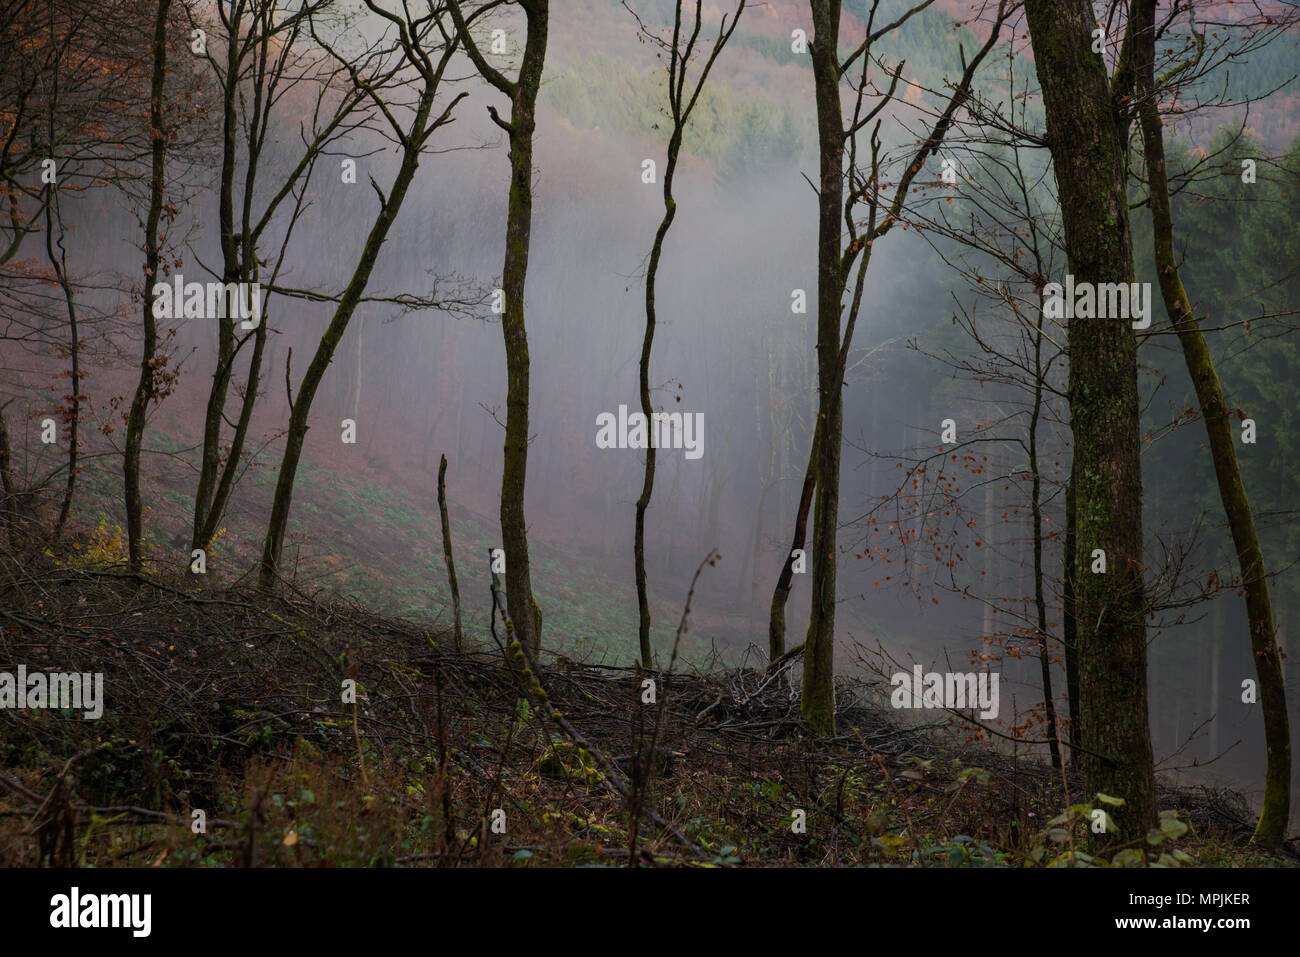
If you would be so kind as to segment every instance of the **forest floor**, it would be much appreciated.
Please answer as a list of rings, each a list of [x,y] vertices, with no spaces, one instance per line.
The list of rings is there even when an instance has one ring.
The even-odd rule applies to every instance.
[[[86,564],[82,550],[59,557],[46,551],[0,560],[0,671],[103,672],[103,716],[89,721],[75,711],[0,709],[0,865],[219,866],[626,865],[631,857],[644,866],[829,865],[1018,866],[1156,862],[1217,866],[1296,866],[1293,852],[1269,853],[1248,846],[1252,817],[1242,798],[1223,790],[1161,788],[1164,836],[1112,837],[1108,846],[1087,841],[1091,807],[1076,777],[959,734],[944,720],[908,724],[880,703],[879,690],[851,681],[839,686],[837,734],[816,739],[802,726],[790,675],[744,668],[709,674],[644,672],[559,659],[542,667],[541,682],[577,737],[544,719],[496,650],[457,653],[450,638],[333,598],[150,578]],[[347,680],[356,681],[356,704],[342,704]],[[646,680],[654,680],[656,704],[647,704]]]

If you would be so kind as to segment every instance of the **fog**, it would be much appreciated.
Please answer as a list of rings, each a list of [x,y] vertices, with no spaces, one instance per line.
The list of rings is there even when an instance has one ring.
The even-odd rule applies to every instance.
[[[428,292],[474,300],[451,312],[368,301],[355,314],[315,401],[285,552],[303,588],[358,598],[439,629],[449,624],[435,493],[439,456],[445,454],[458,570],[470,640],[487,644],[488,556],[498,522],[506,380],[503,335],[490,301],[502,269],[508,165],[504,143],[484,108],[503,99],[471,79],[453,124],[437,133],[366,290],[371,298]],[[666,662],[696,566],[715,547],[723,558],[698,577],[682,654],[686,668],[763,663],[772,590],[787,552],[815,415],[816,207],[813,144],[804,137],[784,160],[729,174],[688,151],[674,183],[678,209],[660,268],[651,377],[656,410],[702,415],[702,456],[662,448],[646,528],[655,653]],[[963,436],[1022,401],[1006,385],[962,379],[914,349],[975,349],[954,330],[954,296],[975,299],[916,233],[897,230],[874,249],[846,387],[836,671],[862,674],[880,650],[908,671],[914,663],[966,669],[978,655],[1003,676],[1002,725],[1018,726],[1041,701],[1035,643],[1017,634],[1033,598],[1026,483],[1016,447],[1001,439],[962,449],[989,462],[935,465],[910,489],[905,466],[939,448],[940,421],[953,417]],[[639,450],[597,448],[598,415],[639,408],[636,368],[644,329],[644,267],[662,208],[661,184],[642,182],[643,159],[663,165],[663,131],[619,132],[616,117],[595,115],[578,125],[543,93],[537,128],[534,216],[526,305],[532,380],[526,514],[546,651],[630,665],[636,645],[633,522],[644,462]],[[1241,599],[1223,596],[1174,628],[1151,631],[1152,722],[1158,759],[1175,751],[1197,724],[1218,715],[1173,763],[1201,761],[1241,741],[1197,783],[1228,776],[1258,791],[1264,762],[1258,712],[1241,707],[1233,688],[1253,673]],[[331,305],[262,291],[271,334],[249,445],[250,463],[231,502],[212,575],[228,581],[245,575],[262,543],[286,415],[286,362],[295,387],[331,314]],[[355,144],[357,183],[340,182],[342,151],[321,161],[278,285],[336,295],[350,275],[378,202],[368,178],[385,187],[394,169],[393,149],[373,138]],[[208,385],[215,364],[216,326],[181,320],[166,350],[183,365],[176,387],[151,416],[147,526],[168,560],[184,557],[171,536],[185,531]],[[139,226],[123,202],[98,199],[83,211],[69,210],[71,258],[139,286]],[[204,282],[220,261],[211,167],[191,172],[187,197],[170,229],[174,271]],[[119,303],[128,315],[102,343],[85,390],[96,399],[87,425],[121,422],[109,400],[130,387],[139,303],[101,290],[100,306]],[[1059,485],[1068,474],[1069,428],[1049,419],[1040,426],[1048,529],[1064,528]],[[26,366],[26,413],[36,415],[59,356],[13,357],[4,366]],[[579,29],[552,35],[548,83],[581,61],[592,38]],[[1044,561],[1053,634],[1059,638],[1060,540],[1050,541]],[[1184,384],[1178,354],[1152,349],[1143,389],[1169,374],[1174,392]],[[758,93],[811,106],[809,78],[794,66],[780,68],[787,86]],[[1187,520],[1150,506],[1148,544],[1155,568],[1158,536],[1185,533]],[[788,610],[790,647],[800,642],[808,611],[808,584],[798,575]],[[92,490],[121,472],[117,459],[90,457],[86,485]],[[759,55],[743,49],[716,81],[737,84]],[[36,475],[57,461],[28,439],[25,468]],[[939,489],[959,481],[966,512],[945,511]],[[1211,568],[1225,554],[1221,528],[1198,552]],[[390,524],[368,524],[395,499],[411,505]],[[1169,494],[1169,475],[1147,474],[1148,500]],[[1189,456],[1204,455],[1195,423],[1178,438]],[[285,119],[277,148],[292,156],[298,123]],[[1300,715],[1296,666],[1287,662],[1293,718]],[[990,312],[980,318],[992,335],[1006,334],[1006,318]],[[87,434],[92,450],[108,452],[119,435]],[[101,499],[79,502],[80,520],[95,524]],[[372,487],[388,494],[374,511],[359,505]],[[341,421],[355,419],[357,443],[340,442]],[[106,495],[102,514],[120,523],[120,502]],[[807,313],[791,311],[795,289],[806,292]],[[649,67],[648,50],[619,51]],[[1061,708],[1065,672],[1053,672]]]

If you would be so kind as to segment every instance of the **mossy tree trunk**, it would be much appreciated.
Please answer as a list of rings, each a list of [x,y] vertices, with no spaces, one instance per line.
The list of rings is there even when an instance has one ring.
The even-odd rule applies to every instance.
[[[1193,311],[1178,269],[1162,127],[1155,74],[1155,0],[1135,0],[1133,7],[1135,44],[1134,69],[1153,225],[1154,253],[1158,281],[1167,312],[1176,330],[1205,425],[1220,496],[1239,563],[1264,723],[1267,758],[1263,804],[1253,841],[1269,848],[1282,845],[1290,813],[1291,748],[1283,671],[1276,636],[1268,578],[1253,515],[1240,470],[1228,408],[1209,348]]]
[[[821,733],[835,732],[833,667],[836,587],[836,552],[842,424],[841,380],[839,361],[845,273],[842,267],[842,228],[844,181],[844,137],[840,85],[841,72],[838,48],[841,8],[840,0],[810,0],[814,35],[810,43],[814,80],[819,153],[817,337],[818,403],[816,432],[820,430],[820,440],[813,441],[815,500],[813,508],[813,535],[810,618],[804,644],[801,706],[803,719]]]
[[[518,0],[526,18],[526,38],[516,81],[509,80],[486,61],[469,32],[470,22],[498,4],[481,7],[466,18],[459,8],[461,0],[453,0],[449,5],[460,39],[482,77],[511,100],[510,120],[504,120],[489,106],[493,121],[508,134],[511,173],[502,284],[505,302],[501,320],[507,360],[507,408],[500,513],[505,560],[506,602],[516,638],[535,659],[540,650],[541,612],[533,595],[525,513],[525,501],[529,432],[530,361],[525,318],[525,286],[529,259],[532,210],[533,139],[536,122],[536,104],[544,67],[549,25],[549,0]]]
[[[1114,815],[1125,840],[1142,833],[1156,820],[1155,786],[1147,702],[1146,601],[1142,559],[1142,501],[1136,336],[1127,317],[1070,321],[1068,329],[1069,395],[1075,459],[1073,470],[1078,553],[1073,581],[1077,628],[1082,764],[1088,790],[1123,798],[1127,804]],[[1077,282],[1131,284],[1134,276],[1127,193],[1128,116],[1122,103],[1127,97],[1123,52],[1113,89],[1102,56],[1092,51],[1095,17],[1089,0],[1026,0],[1025,11],[1046,113],[1047,133],[1062,212],[1067,258]],[[1098,548],[1106,553],[1106,573],[1091,573],[1091,554]]]

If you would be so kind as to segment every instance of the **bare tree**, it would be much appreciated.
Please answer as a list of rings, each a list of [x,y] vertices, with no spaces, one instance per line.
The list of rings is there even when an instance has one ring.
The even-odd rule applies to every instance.
[[[59,398],[58,413],[67,431],[66,477],[53,531],[56,541],[69,520],[79,471],[84,369],[83,348],[86,331],[102,324],[105,317],[84,299],[88,276],[70,266],[65,200],[86,196],[106,185],[127,186],[139,176],[140,160],[151,152],[138,115],[147,105],[138,87],[149,66],[148,49],[128,40],[153,22],[146,5],[116,0],[94,7],[57,0],[41,4],[14,0],[0,5],[0,109],[8,124],[0,150],[0,248],[0,285],[7,299],[6,328],[0,337],[66,355],[70,366],[56,378],[70,383]],[[33,263],[16,258],[28,234],[43,231],[47,272],[36,272]],[[58,305],[44,293],[47,285],[55,287]]]
[[[839,52],[841,0],[810,0],[815,35],[810,44],[816,97],[819,158],[818,296],[817,303],[818,415],[805,485],[814,484],[811,613],[805,642],[801,706],[803,718],[819,732],[834,732],[834,635],[844,368],[859,313],[872,247],[898,223],[912,183],[929,157],[938,150],[970,90],[977,69],[995,45],[1008,8],[1000,1],[988,39],[968,63],[963,60],[963,73],[917,149],[913,151],[892,191],[883,181],[884,168],[879,114],[892,100],[905,64],[901,61],[889,72],[889,88],[881,95],[870,78],[874,44],[930,5],[930,0],[909,8],[893,21],[877,29],[874,23],[879,1],[872,4],[863,41],[842,61]],[[851,118],[845,126],[841,97],[842,78],[859,69]],[[868,157],[859,160],[859,132],[872,125]],[[846,319],[843,299],[851,278],[855,281]],[[876,103],[867,109],[868,91],[875,91]]]
[[[1282,845],[1290,813],[1291,783],[1291,748],[1284,679],[1263,552],[1242,476],[1225,398],[1209,349],[1182,282],[1176,249],[1161,116],[1161,98],[1177,94],[1180,74],[1196,72],[1208,55],[1205,35],[1196,33],[1193,7],[1191,16],[1192,48],[1190,57],[1174,64],[1158,78],[1156,44],[1174,19],[1173,13],[1157,26],[1155,0],[1133,0],[1129,14],[1133,69],[1153,228],[1154,253],[1158,281],[1168,314],[1179,339],[1204,422],[1221,499],[1236,552],[1246,604],[1253,658],[1259,683],[1267,756],[1264,799],[1253,841],[1269,848]],[[1261,29],[1277,29],[1277,23],[1259,25]]]
[[[641,406],[651,439],[646,449],[642,489],[636,504],[634,547],[635,576],[639,614],[639,648],[642,667],[652,667],[651,626],[645,563],[645,516],[653,493],[656,456],[654,419],[649,377],[651,353],[656,326],[656,282],[665,239],[676,215],[677,205],[672,189],[686,127],[716,60],[733,33],[745,6],[745,0],[740,0],[728,28],[727,15],[723,15],[717,34],[697,77],[688,85],[688,71],[702,27],[702,0],[696,0],[693,21],[683,24],[683,0],[676,0],[671,38],[667,40],[636,17],[642,35],[668,54],[668,92],[670,128],[663,182],[664,213],[655,234],[647,265],[645,295],[646,323],[639,363],[639,385]]]
[[[449,0],[448,5],[458,36],[482,78],[511,101],[510,119],[503,119],[493,106],[488,108],[492,121],[508,135],[511,170],[502,288],[505,302],[501,320],[506,350],[508,385],[500,516],[506,567],[506,601],[518,641],[534,657],[540,652],[541,612],[533,595],[524,507],[527,475],[530,365],[525,317],[525,293],[532,220],[532,162],[537,100],[543,72],[549,25],[549,0],[514,0],[526,16],[526,36],[516,80],[510,80],[486,60],[469,29],[484,15],[501,4],[503,0],[490,0],[466,16],[460,8],[462,0]]]
[[[152,46],[153,68],[150,89],[150,135],[152,140],[148,214],[145,226],[145,258],[142,309],[144,335],[138,381],[128,415],[124,454],[124,495],[128,536],[128,563],[132,572],[140,572],[143,563],[142,501],[140,489],[140,454],[148,405],[157,396],[157,328],[151,292],[160,272],[160,232],[165,190],[167,134],[164,115],[164,105],[170,0],[157,0]]]
[[[289,426],[261,560],[259,580],[262,587],[271,587],[280,571],[280,560],[297,470],[307,429],[311,403],[365,290],[382,247],[408,193],[422,155],[434,133],[452,121],[453,110],[468,93],[458,93],[439,112],[436,105],[446,71],[458,45],[442,23],[448,6],[436,0],[427,0],[416,13],[408,3],[400,16],[366,0],[367,10],[384,20],[395,38],[392,44],[383,38],[359,55],[337,48],[322,35],[314,18],[309,18],[313,37],[345,69],[354,88],[365,93],[385,120],[386,132],[400,148],[401,161],[387,194],[370,178],[379,200],[379,208],[350,279],[291,402]],[[400,91],[412,87],[417,91],[414,102],[398,103]]]
[[[1066,364],[1063,326],[1044,316],[1044,277],[1051,275],[1061,240],[1053,195],[1040,174],[1026,169],[1025,152],[1035,148],[1015,139],[1008,145],[995,138],[976,143],[968,138],[950,148],[953,155],[969,157],[962,169],[976,168],[970,188],[961,190],[956,207],[936,202],[930,214],[919,203],[911,218],[942,260],[962,276],[983,311],[959,306],[953,320],[976,350],[971,354],[933,353],[917,345],[919,350],[983,386],[993,383],[1009,388],[1008,400],[990,400],[998,411],[974,430],[974,436],[954,445],[942,445],[937,455],[942,470],[944,458],[972,442],[991,442],[1006,449],[1002,474],[980,462],[984,488],[991,492],[996,481],[1019,485],[1027,474],[1033,611],[1017,618],[1017,628],[1032,635],[1038,647],[1044,706],[1043,715],[1052,766],[1062,766],[1052,673],[1045,550],[1054,536],[1045,531],[1045,507],[1062,489],[1045,488],[1045,422],[1065,423],[1058,405],[1066,396],[1057,381]],[[908,469],[903,488],[913,475],[924,473],[934,455]],[[943,510],[959,508],[958,496],[944,493]],[[992,529],[985,523],[981,534],[990,554]],[[973,258],[954,256],[953,244],[974,252]],[[1005,324],[989,330],[990,313],[1006,320]],[[937,510],[918,499],[914,507],[921,514]],[[1073,658],[1074,648],[1065,646],[1067,663]]]
[[[334,0],[291,3],[286,0],[220,0],[215,7],[224,39],[219,34],[205,57],[216,78],[222,109],[222,151],[218,200],[223,283],[239,283],[241,290],[268,278],[253,329],[237,328],[235,316],[219,315],[216,363],[206,409],[203,448],[195,497],[191,549],[206,548],[215,536],[237,476],[260,383],[269,325],[268,304],[289,250],[291,237],[304,207],[304,197],[318,158],[336,141],[365,127],[371,118],[370,98],[363,88],[338,82],[346,79],[344,67],[315,51],[306,51],[310,17],[321,16]],[[301,149],[269,185],[265,183],[269,138],[274,136],[286,107],[311,115],[312,127],[301,135]],[[238,414],[223,461],[223,425],[235,361],[251,339],[252,349]],[[262,248],[273,236],[278,249],[263,278],[262,268],[268,257]]]

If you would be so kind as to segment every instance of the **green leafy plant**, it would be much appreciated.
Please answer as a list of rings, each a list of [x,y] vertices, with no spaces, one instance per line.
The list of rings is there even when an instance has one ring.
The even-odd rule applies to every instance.
[[[1031,861],[1050,867],[1175,867],[1195,862],[1195,858],[1184,850],[1172,847],[1173,842],[1192,832],[1191,826],[1175,810],[1161,811],[1159,826],[1148,831],[1142,847],[1128,846],[1119,848],[1108,858],[1101,854],[1091,854],[1079,848],[1087,843],[1089,833],[1118,834],[1118,829],[1106,808],[1124,806],[1124,799],[1098,793],[1094,801],[1071,805],[1062,813],[1048,821],[1046,827],[1038,833],[1029,853]]]
[[[1010,854],[995,849],[985,842],[979,841],[968,835],[963,834],[955,836],[950,843],[933,846],[915,854],[913,859],[922,864],[945,864],[952,867],[966,868],[1005,867],[1010,859]]]

